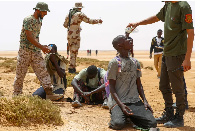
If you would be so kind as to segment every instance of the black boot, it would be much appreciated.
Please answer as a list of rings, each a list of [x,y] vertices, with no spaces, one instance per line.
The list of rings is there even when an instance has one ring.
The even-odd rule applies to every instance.
[[[161,117],[157,118],[156,119],[156,120],[158,124],[162,124],[167,122],[174,118],[174,109],[172,107],[168,107],[164,109],[166,110],[164,111]]]
[[[184,122],[183,115],[179,115],[179,113],[176,113],[174,119],[170,121],[169,121],[166,123],[164,123],[164,126],[170,128],[183,127],[184,126]]]

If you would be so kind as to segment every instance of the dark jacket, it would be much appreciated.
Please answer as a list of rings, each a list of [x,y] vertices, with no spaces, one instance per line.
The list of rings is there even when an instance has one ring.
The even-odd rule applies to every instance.
[[[150,52],[151,55],[154,49],[154,53],[163,52],[163,49],[157,48],[155,47],[158,46],[157,43],[157,39],[156,38],[157,36],[153,38],[151,43]],[[164,39],[165,38],[161,37],[162,40],[161,41],[160,46],[164,48]]]

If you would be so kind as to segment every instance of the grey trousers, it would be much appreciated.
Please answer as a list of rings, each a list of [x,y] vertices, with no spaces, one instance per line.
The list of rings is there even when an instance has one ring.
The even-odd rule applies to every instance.
[[[150,110],[146,110],[142,101],[139,101],[135,103],[124,104],[126,105],[131,109],[134,114],[130,116],[125,115],[122,111],[120,107],[117,105],[113,107],[114,108],[110,110],[111,116],[110,127],[113,129],[118,130],[123,129],[126,124],[126,120],[128,116],[134,124],[142,128],[146,128],[144,129],[151,128],[155,128],[157,127],[157,123],[155,119]]]

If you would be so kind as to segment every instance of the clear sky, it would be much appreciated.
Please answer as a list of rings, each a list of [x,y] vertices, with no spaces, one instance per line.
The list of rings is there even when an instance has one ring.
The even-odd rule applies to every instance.
[[[120,34],[124,34],[126,25],[131,22],[136,22],[144,19],[153,15],[157,14],[163,6],[165,2],[157,1],[82,1],[84,8],[81,10],[90,18],[101,18],[103,21],[103,23],[99,25],[93,25],[82,22],[81,25],[82,29],[81,34],[81,45],[80,50],[85,50],[89,49],[96,50],[114,50],[111,43],[112,43],[113,38]],[[38,1],[0,1],[0,13],[1,17],[0,32],[0,44],[1,45],[0,51],[11,50],[19,50],[19,42],[23,19],[27,16],[33,14],[34,10],[33,9],[36,5]],[[69,11],[74,5],[75,1],[45,1],[49,6],[50,12],[44,17],[40,35],[40,43],[43,45],[47,45],[50,43],[54,43],[58,46],[58,50],[66,50],[67,39],[67,29],[63,27],[64,20]],[[138,27],[139,32],[130,34],[130,35],[134,40],[134,50],[149,50],[150,44],[153,37],[157,35],[157,29],[163,29],[164,23],[160,21],[154,24],[143,26]],[[190,4],[193,11],[194,27],[195,25],[195,1],[189,1],[188,3]]]

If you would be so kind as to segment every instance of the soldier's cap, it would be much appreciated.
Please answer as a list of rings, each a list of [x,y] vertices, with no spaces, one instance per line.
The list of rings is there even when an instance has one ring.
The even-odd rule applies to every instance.
[[[47,4],[43,2],[38,2],[36,5],[36,7],[32,9],[36,9],[42,11],[46,11],[50,12],[50,10],[48,8],[48,4]]]
[[[75,2],[75,7],[72,8],[83,8],[82,3],[83,2],[77,2],[76,4]]]

